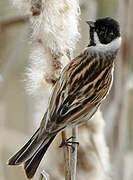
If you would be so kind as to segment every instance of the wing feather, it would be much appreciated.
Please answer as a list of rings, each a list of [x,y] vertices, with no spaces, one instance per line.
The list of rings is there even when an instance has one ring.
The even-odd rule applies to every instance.
[[[110,65],[109,66],[106,62],[106,66],[103,66],[103,63],[99,63],[99,57],[94,56],[90,56],[86,54],[87,55],[81,56],[79,56],[73,60],[66,66],[61,74],[61,76],[59,80],[56,84],[54,88],[52,97],[51,97],[49,106],[48,111],[48,117],[46,125],[46,129],[50,131],[51,133],[55,131],[56,130],[57,131],[65,126],[70,122],[70,123],[76,119],[76,118],[80,118],[86,113],[87,113],[91,112],[94,107],[100,104],[101,100],[105,97],[109,89],[111,82],[112,77],[111,74],[112,64]]]

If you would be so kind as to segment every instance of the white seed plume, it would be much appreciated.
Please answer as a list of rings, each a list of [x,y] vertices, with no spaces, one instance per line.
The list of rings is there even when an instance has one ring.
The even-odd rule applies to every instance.
[[[42,0],[42,10],[39,16],[35,17],[31,17],[31,21],[33,33],[32,34],[32,39],[35,43],[35,47],[32,51],[30,61],[30,66],[27,74],[28,76],[28,84],[27,86],[30,93],[34,95],[39,94],[42,89],[45,88],[46,84],[45,80],[52,76],[55,79],[59,77],[60,71],[69,61],[68,52],[71,53],[75,47],[76,43],[79,38],[78,25],[79,10],[79,6],[78,1],[74,0],[75,1],[67,0]]]

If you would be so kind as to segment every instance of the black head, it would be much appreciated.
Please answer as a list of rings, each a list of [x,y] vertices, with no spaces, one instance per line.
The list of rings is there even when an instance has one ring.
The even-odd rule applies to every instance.
[[[90,21],[87,21],[87,22],[90,26],[90,46],[94,46],[96,45],[94,37],[94,33],[96,32],[99,39],[100,43],[104,44],[108,44],[109,43],[115,39],[119,37],[120,37],[120,32],[119,23],[115,20],[109,17],[107,17],[105,18],[99,19],[94,22]]]

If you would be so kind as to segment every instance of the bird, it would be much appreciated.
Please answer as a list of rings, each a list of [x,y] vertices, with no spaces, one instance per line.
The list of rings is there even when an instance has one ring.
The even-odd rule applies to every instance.
[[[114,64],[118,51],[120,48],[122,39],[120,31],[120,26],[118,22],[114,19],[110,17],[104,17],[106,18],[101,18],[94,21],[86,21],[90,28],[89,34],[90,36],[90,41],[88,45],[83,49],[81,53],[67,64],[62,71],[59,78],[55,84],[52,91],[49,101],[48,107],[41,121],[40,126],[27,143],[13,156],[8,160],[8,165],[19,165],[23,163],[25,172],[28,179],[33,178],[40,163],[44,155],[52,142],[59,133],[68,127],[74,127],[81,124],[87,122],[94,115],[109,92],[112,85],[113,80],[113,76]]]

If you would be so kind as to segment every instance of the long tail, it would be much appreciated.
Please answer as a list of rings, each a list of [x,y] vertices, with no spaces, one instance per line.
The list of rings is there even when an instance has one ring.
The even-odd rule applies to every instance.
[[[25,172],[28,178],[31,179],[34,175],[43,157],[49,146],[52,142],[55,137],[56,136],[52,136],[48,141],[46,145],[44,141],[41,146],[39,148],[32,156],[32,157],[25,162],[24,165]]]
[[[34,175],[45,153],[50,145],[54,139],[56,135],[52,136],[51,137],[46,135],[47,136],[39,137],[39,129],[38,129],[27,143],[12,157],[9,159],[8,164],[11,165],[21,165],[19,164],[24,163],[24,166],[25,172],[28,178],[31,179]]]

